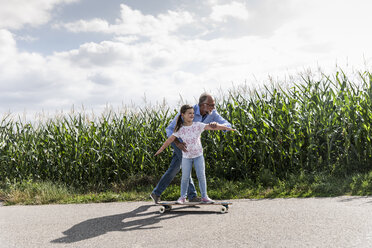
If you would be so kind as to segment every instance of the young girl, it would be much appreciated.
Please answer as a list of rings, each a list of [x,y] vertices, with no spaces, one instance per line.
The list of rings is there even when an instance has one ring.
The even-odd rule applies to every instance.
[[[186,203],[187,189],[191,175],[192,164],[194,163],[195,170],[197,175],[203,203],[213,203],[214,201],[209,198],[207,194],[207,190],[205,172],[205,166],[202,146],[200,137],[202,132],[205,130],[223,130],[236,131],[235,129],[214,123],[209,125],[199,122],[193,122],[194,116],[194,110],[192,106],[188,105],[183,105],[181,108],[179,117],[178,117],[174,132],[164,143],[156,153],[155,156],[162,152],[167,147],[177,138],[182,139],[186,144],[186,152],[182,151],[182,168],[181,191],[181,195],[177,202],[178,204]]]

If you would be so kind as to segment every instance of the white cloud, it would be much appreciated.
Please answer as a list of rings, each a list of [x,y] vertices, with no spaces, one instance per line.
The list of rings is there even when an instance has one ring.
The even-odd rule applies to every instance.
[[[74,50],[60,54],[71,62],[71,63],[80,67],[88,68],[101,67],[108,67],[118,65],[125,65],[132,60],[135,55],[133,52],[131,47],[125,45],[125,43],[106,41],[99,44],[95,43],[88,43],[81,45],[78,50]]]
[[[60,28],[62,27],[72,32],[99,32],[120,35],[130,35],[153,36],[166,35],[171,32],[173,32],[183,25],[189,24],[193,22],[193,18],[189,12],[181,12],[169,11],[165,14],[160,14],[156,16],[150,15],[143,15],[140,11],[131,9],[128,5],[120,4],[121,11],[121,15],[119,19],[117,19],[115,24],[111,24],[102,19],[82,20],[69,23],[62,23],[55,25],[55,28]]]
[[[87,21],[85,20],[80,20],[76,22],[69,23],[63,24],[56,24],[52,25],[56,28],[58,28],[63,27],[70,31],[75,33],[82,32],[101,32],[105,33],[109,32],[109,23],[106,21],[98,18]]]
[[[19,111],[25,106],[37,110],[43,109],[57,110],[62,108],[69,109],[73,104],[78,105],[82,103],[98,112],[108,103],[117,106],[133,102],[140,106],[145,95],[151,102],[161,101],[164,97],[172,105],[176,105],[180,93],[187,102],[194,103],[194,99],[204,90],[215,92],[220,88],[229,88],[232,82],[237,85],[244,82],[253,83],[252,76],[266,80],[268,75],[279,76],[303,70],[310,66],[327,66],[334,67],[336,60],[352,59],[354,65],[363,59],[363,53],[370,60],[372,55],[371,43],[372,39],[366,31],[372,20],[365,5],[352,5],[347,1],[338,1],[337,11],[333,11],[334,6],[320,1],[312,2],[293,0],[287,8],[298,13],[293,18],[275,27],[270,35],[260,36],[243,32],[236,36],[223,36],[218,34],[214,37],[207,39],[178,35],[182,26],[192,23],[189,27],[198,26],[197,20],[207,19],[227,25],[224,20],[236,19],[244,23],[251,22],[255,15],[251,16],[246,7],[240,6],[244,11],[237,15],[233,15],[231,6],[239,6],[238,2],[216,5],[211,14],[205,11],[204,16],[182,11],[169,11],[159,15],[145,15],[122,4],[120,17],[114,24],[98,18],[87,21],[81,20],[77,22],[58,25],[74,32],[101,32],[115,35],[113,39],[100,42],[89,42],[79,45],[74,49],[45,56],[35,53],[20,52],[17,48],[16,37],[8,30],[0,29],[0,111],[9,108]],[[213,32],[218,30],[220,25],[209,25]]]
[[[80,69],[69,66],[66,62],[53,57],[45,57],[36,53],[18,52],[16,45],[16,41],[9,31],[2,30],[0,33],[0,49],[0,100],[1,112],[7,111],[8,109],[12,112],[18,112],[24,109],[38,110],[39,111],[43,108],[56,110],[62,107],[66,107],[67,102],[69,107],[80,99],[84,99],[84,87],[81,83]]]
[[[318,0],[302,2],[292,0],[291,4],[293,8],[297,10],[297,14],[296,18],[289,21],[283,26],[278,29],[273,39],[278,43],[278,47],[282,47],[281,52],[291,54],[292,60],[303,66],[312,62],[316,61],[328,66],[334,66],[336,62],[348,59],[350,63],[358,67],[362,67],[363,59],[363,55],[372,56],[372,50],[371,45],[372,39],[368,32],[369,25],[372,21],[372,17],[369,13],[369,10],[372,6],[372,2],[365,0],[361,0],[357,2],[353,2],[345,0],[333,1],[322,1]]]
[[[233,2],[229,4],[219,5],[212,6],[212,12],[210,15],[210,19],[217,22],[226,22],[228,18],[235,18],[241,20],[248,20],[249,16],[249,12],[245,4],[237,2]]]
[[[42,108],[51,110],[68,109],[74,104],[83,103],[94,106],[95,110],[100,110],[97,106],[105,106],[106,102],[116,106],[133,102],[140,105],[145,94],[152,102],[161,101],[165,96],[173,105],[179,98],[179,92],[186,99],[192,99],[197,95],[210,83],[223,74],[224,60],[218,56],[225,56],[229,51],[219,47],[223,45],[223,41],[212,43],[201,41],[183,42],[175,38],[171,38],[139,44],[133,44],[119,41],[115,42],[88,43],[81,45],[79,49],[64,52],[45,57],[38,54],[17,52],[15,40],[9,32],[4,32],[1,44],[7,45],[7,49],[0,55],[8,55],[0,70],[0,96],[2,102],[1,106],[9,106],[14,111],[22,111],[21,106],[38,110]],[[204,67],[199,74],[190,69],[190,65]],[[220,55],[211,52],[220,51]],[[223,78],[219,78],[219,83],[223,82]]]
[[[37,37],[32,36],[28,35],[23,36],[21,35],[22,36],[16,35],[18,36],[15,36],[16,41],[17,40],[29,42],[34,42],[38,40],[40,39]]]
[[[12,33],[7,30],[3,29],[0,29],[0,63],[5,63],[10,59],[12,58],[16,51],[16,43],[13,37]]]
[[[25,25],[29,25],[33,27],[41,25],[46,23],[50,20],[51,16],[50,11],[58,4],[75,2],[80,0],[31,0],[33,1],[25,0],[15,0],[11,1],[1,1],[0,6],[0,28],[15,29],[20,29]]]

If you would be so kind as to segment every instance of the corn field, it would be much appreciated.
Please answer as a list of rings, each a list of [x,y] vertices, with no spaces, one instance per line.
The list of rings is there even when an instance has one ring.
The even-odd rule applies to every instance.
[[[216,131],[203,132],[202,137],[208,178],[224,178],[230,180],[244,180],[248,178],[258,182],[263,171],[269,172],[276,177],[285,179],[289,175],[298,173],[324,172],[341,176],[349,173],[369,171],[372,163],[372,83],[372,77],[369,72],[359,73],[359,82],[351,82],[343,72],[338,72],[333,77],[323,76],[318,80],[303,76],[299,82],[293,82],[290,87],[267,86],[261,91],[233,91],[216,101],[218,112],[238,129],[239,133]],[[108,113],[93,121],[89,121],[84,114],[67,115],[60,119],[53,119],[38,125],[24,123],[5,117],[0,124],[0,181],[19,181],[27,179],[54,181],[80,187],[104,187],[114,183],[119,183],[134,175],[147,175],[159,178],[169,166],[172,153],[170,149],[156,157],[152,156],[166,139],[165,129],[178,110],[165,107],[142,108],[138,111],[118,114],[113,112]]]

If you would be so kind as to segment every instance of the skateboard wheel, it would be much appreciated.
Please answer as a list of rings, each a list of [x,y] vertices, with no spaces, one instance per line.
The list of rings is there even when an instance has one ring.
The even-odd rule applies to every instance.
[[[166,210],[164,206],[161,206],[159,209],[159,213],[163,214],[165,211]]]
[[[227,208],[224,206],[222,207],[220,212],[223,214],[227,212]]]

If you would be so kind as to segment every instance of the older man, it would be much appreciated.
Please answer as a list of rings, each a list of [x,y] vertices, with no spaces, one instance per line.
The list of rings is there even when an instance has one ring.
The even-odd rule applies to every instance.
[[[182,151],[186,151],[188,149],[182,141],[183,140],[176,139],[171,145],[174,149],[170,166],[162,177],[153,191],[150,196],[156,204],[160,201],[160,197],[163,192],[168,186],[180,170],[181,166],[182,158]],[[226,126],[231,127],[230,123],[218,114],[215,108],[215,102],[213,97],[207,93],[203,93],[199,99],[199,103],[194,106],[194,118],[193,122],[201,122],[212,125],[218,123]],[[197,202],[201,201],[201,198],[197,196],[197,193],[191,176],[188,189],[188,198],[190,202]],[[166,129],[166,133],[169,138],[174,130],[179,113],[176,116]]]

